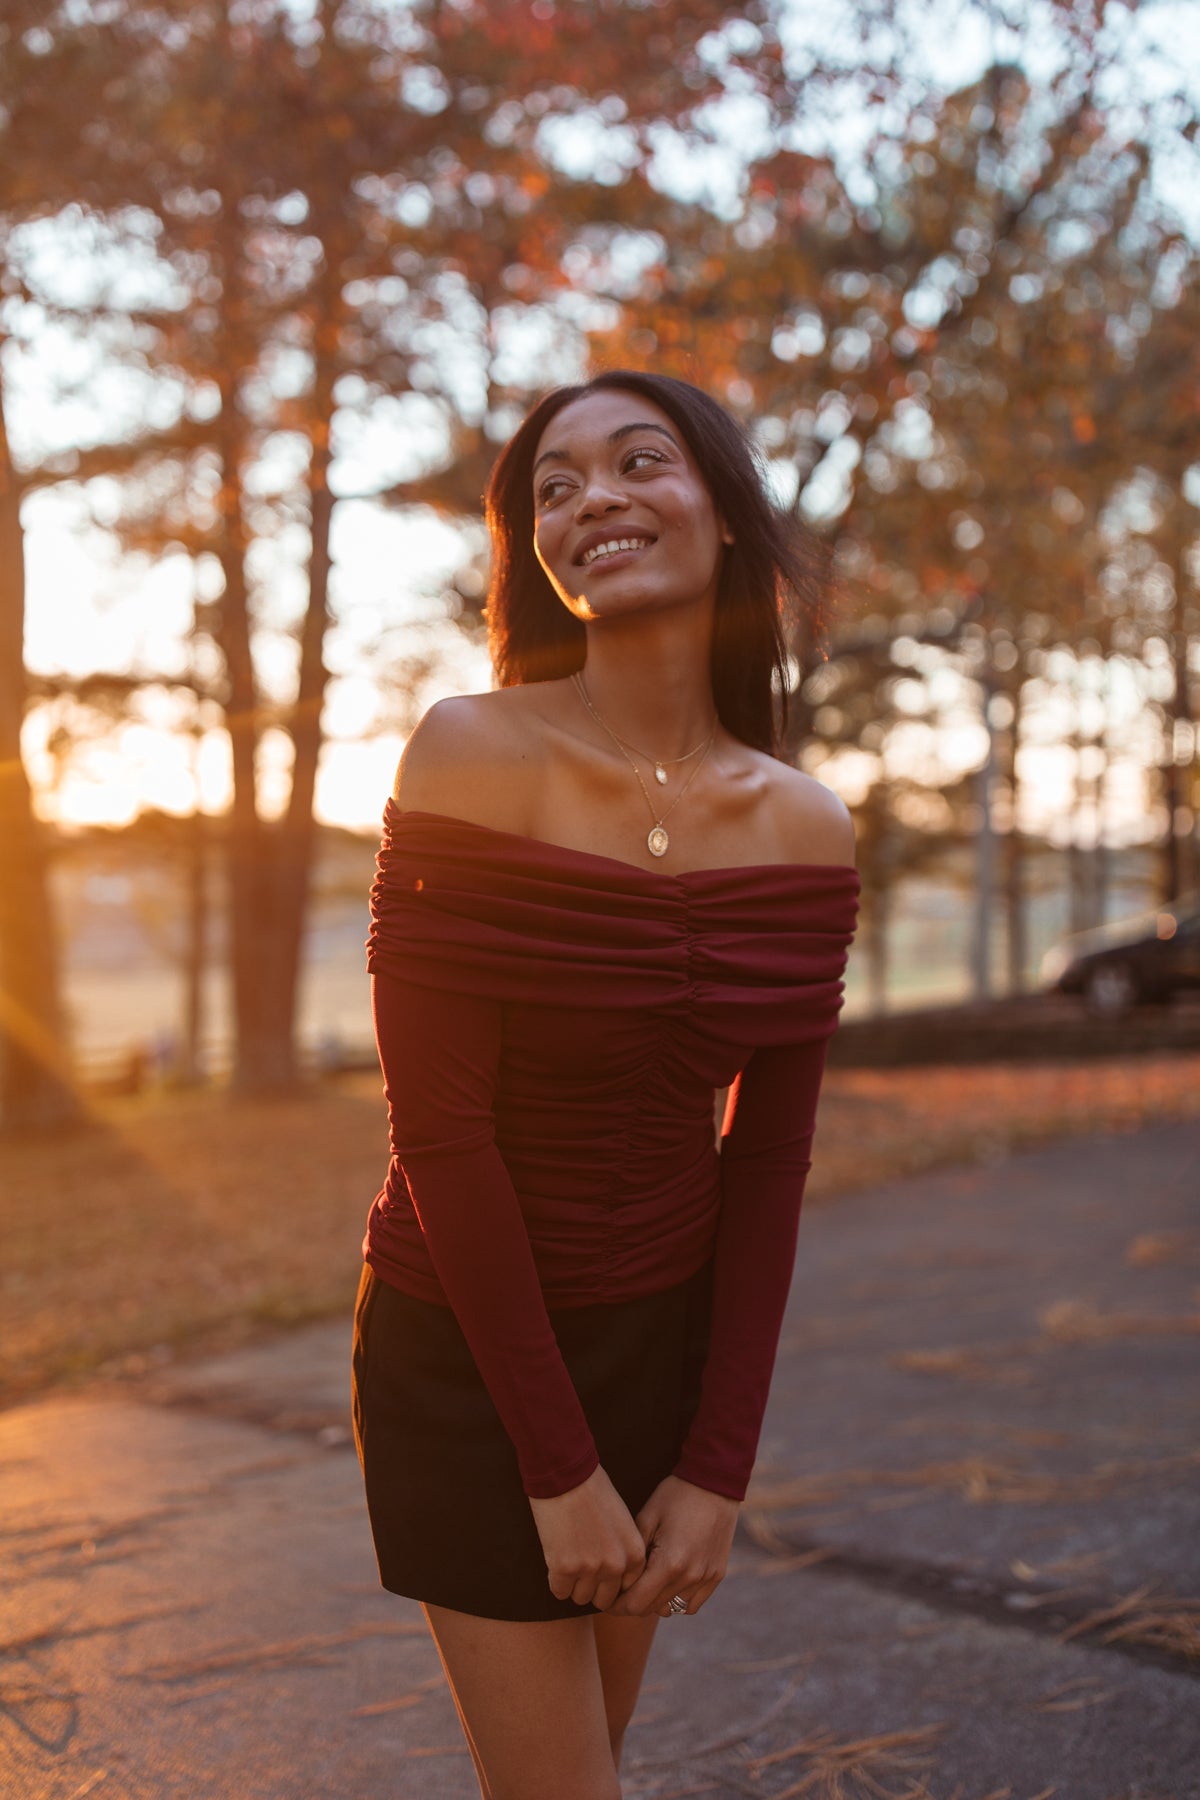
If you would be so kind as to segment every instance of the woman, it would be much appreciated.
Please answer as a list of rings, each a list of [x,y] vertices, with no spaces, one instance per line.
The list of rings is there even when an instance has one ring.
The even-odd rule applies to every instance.
[[[542,399],[501,454],[486,497],[494,563],[488,615],[498,691],[436,704],[409,740],[386,815],[368,956],[394,1152],[387,1184],[370,1211],[355,1333],[355,1421],[382,1584],[424,1603],[486,1800],[616,1800],[621,1747],[659,1618],[700,1612],[723,1577],[759,1434],[788,1286],[824,1055],[836,1020],[859,892],[850,819],[836,795],[775,757],[775,702],[787,675],[780,609],[788,599],[816,612],[813,567],[769,502],[744,435],[719,405],[688,383],[614,371]],[[721,1152],[713,1141],[713,1095],[729,1086]]]

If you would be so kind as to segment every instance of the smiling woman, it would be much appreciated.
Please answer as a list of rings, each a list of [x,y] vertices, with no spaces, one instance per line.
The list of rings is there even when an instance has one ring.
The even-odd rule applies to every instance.
[[[354,1418],[382,1583],[422,1602],[457,1700],[483,1795],[495,1800],[616,1800],[621,1747],[658,1620],[701,1611],[721,1583],[755,1452],[786,1301],[827,1043],[836,1025],[859,892],[850,819],[839,798],[777,756],[789,607],[817,622],[819,582],[811,546],[772,509],[744,434],[713,400],[683,382],[619,372],[547,396],[502,452],[487,493],[494,568],[487,613],[499,691],[438,703],[408,741],[386,816],[369,940],[375,1023],[389,1106],[393,1160],[369,1216],[355,1333]],[[720,1146],[713,1141],[714,1096],[730,1089]]]

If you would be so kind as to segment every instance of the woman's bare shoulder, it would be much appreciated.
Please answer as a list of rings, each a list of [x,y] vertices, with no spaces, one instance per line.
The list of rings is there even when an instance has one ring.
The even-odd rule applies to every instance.
[[[775,808],[781,845],[788,859],[800,863],[856,866],[856,842],[852,817],[841,797],[814,776],[778,762],[773,773]]]
[[[503,689],[492,692],[442,699],[425,713],[406,744],[396,775],[392,796],[401,810],[439,813],[506,830],[524,830],[525,794],[531,792],[540,758],[541,742],[535,715],[519,689]]]

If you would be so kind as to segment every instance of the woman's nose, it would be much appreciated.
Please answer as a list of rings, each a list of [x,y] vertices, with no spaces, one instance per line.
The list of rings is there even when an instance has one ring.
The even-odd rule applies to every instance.
[[[591,517],[603,512],[622,509],[628,506],[628,498],[613,477],[605,474],[598,474],[585,480],[580,489],[577,502],[577,517]]]

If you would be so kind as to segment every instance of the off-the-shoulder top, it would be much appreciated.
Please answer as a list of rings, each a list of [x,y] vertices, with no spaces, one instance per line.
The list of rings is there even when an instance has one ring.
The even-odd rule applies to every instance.
[[[570,1490],[597,1467],[595,1444],[558,1348],[548,1310],[649,1296],[685,1280],[714,1257],[713,1321],[701,1400],[675,1473],[697,1485],[740,1499],[751,1475],[789,1286],[825,1054],[842,1003],[844,967],[857,916],[859,876],[850,865],[777,864],[666,873],[439,814],[400,810],[389,800],[372,896],[368,951],[376,1031],[388,1102],[392,1158],[386,1182],[370,1211],[363,1253],[378,1276],[413,1297],[453,1308],[515,1449],[527,1494],[545,1497]],[[719,1154],[713,1138],[714,1090],[730,1087]]]

